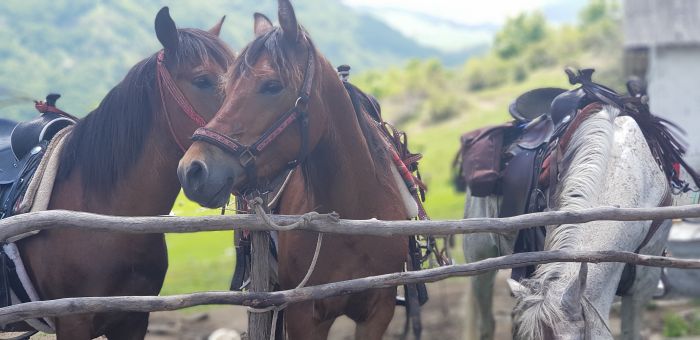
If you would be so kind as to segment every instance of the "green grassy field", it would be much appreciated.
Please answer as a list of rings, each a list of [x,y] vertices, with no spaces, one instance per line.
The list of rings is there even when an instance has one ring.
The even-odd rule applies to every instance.
[[[433,219],[444,219],[461,218],[464,201],[463,195],[455,191],[451,182],[452,175],[451,162],[459,146],[459,137],[462,133],[478,127],[503,122],[508,119],[507,108],[510,102],[520,93],[532,88],[544,86],[559,86],[566,87],[565,78],[560,70],[544,70],[532,74],[525,82],[508,85],[491,90],[475,93],[468,99],[469,105],[453,119],[426,128],[418,124],[408,125],[406,129],[410,137],[409,141],[412,149],[423,153],[424,157],[420,164],[421,173],[429,187],[425,208]],[[226,290],[232,275],[234,260],[233,237],[232,232],[204,232],[191,234],[168,234],[167,238],[170,264],[162,294],[175,294],[206,290]],[[181,216],[191,216],[211,214],[219,214],[219,210],[206,210],[191,202],[181,195],[173,209],[174,214]]]
[[[169,258],[169,267],[164,286],[160,294],[167,295],[209,290],[228,290],[235,260],[233,244],[233,234],[230,230],[221,232],[208,232],[177,234],[168,234],[166,238]],[[174,214],[180,216],[196,216],[220,214],[220,210],[212,210],[200,208],[197,204],[187,200],[185,196],[181,194],[172,210]]]

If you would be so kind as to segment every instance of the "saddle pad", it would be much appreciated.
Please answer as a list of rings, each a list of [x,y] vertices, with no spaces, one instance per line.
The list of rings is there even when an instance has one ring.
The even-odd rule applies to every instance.
[[[29,212],[40,211],[46,210],[48,207],[59,166],[60,156],[67,137],[72,130],[72,125],[65,128],[56,134],[47,148],[46,153],[38,167],[16,212],[18,214]],[[7,241],[11,242],[23,238],[24,234],[11,239]]]

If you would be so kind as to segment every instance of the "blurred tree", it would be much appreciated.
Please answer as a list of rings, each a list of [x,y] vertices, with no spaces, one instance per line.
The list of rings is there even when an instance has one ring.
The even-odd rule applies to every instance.
[[[599,23],[608,20],[615,20],[618,15],[620,9],[619,2],[615,0],[590,0],[588,4],[579,12],[579,23],[581,27],[585,27]]]
[[[494,42],[494,47],[495,51],[501,58],[508,59],[520,55],[527,47],[544,39],[547,32],[547,24],[544,15],[540,12],[536,12],[530,13],[522,13],[515,17],[508,19],[502,29],[496,35]]]

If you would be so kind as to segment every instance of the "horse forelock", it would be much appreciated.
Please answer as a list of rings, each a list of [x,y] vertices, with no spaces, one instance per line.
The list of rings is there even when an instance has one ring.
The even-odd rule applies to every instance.
[[[587,118],[574,133],[562,157],[565,168],[555,194],[556,200],[556,209],[564,211],[573,211],[598,206],[600,193],[604,190],[607,167],[610,160],[614,135],[614,121],[621,111],[611,106],[603,106],[603,109]],[[543,325],[555,328],[567,320],[561,305],[561,297],[568,283],[578,274],[573,263],[551,263],[538,266],[532,278],[521,282],[528,289],[518,297],[514,314],[517,320],[517,334],[523,339],[537,339],[545,337]],[[576,224],[565,224],[558,226],[552,226],[548,228],[545,246],[546,250],[560,250],[580,248],[581,242],[585,241],[585,229]],[[593,307],[581,300],[584,313],[591,315]]]
[[[156,83],[156,54],[153,54],[132,67],[122,81],[109,91],[95,110],[91,112],[77,123],[69,137],[61,157],[61,166],[57,176],[59,180],[66,179],[76,169],[80,171],[83,189],[86,192],[95,193],[109,199],[111,190],[116,183],[128,176],[130,169],[136,165],[143,153],[156,116],[159,112],[160,95]],[[178,29],[179,43],[176,53],[166,55],[166,65],[171,72],[183,67],[193,67],[215,63],[225,69],[233,62],[234,55],[225,43],[209,32],[197,29]]]
[[[255,65],[262,56],[266,54],[271,66],[277,74],[281,77],[280,81],[286,86],[293,84],[301,84],[305,68],[306,63],[295,62],[295,48],[285,40],[284,33],[280,27],[275,27],[264,34],[257,37],[251,42],[241,51],[239,56],[234,62],[227,75],[226,83],[231,82],[232,80],[245,77],[255,70]],[[302,35],[298,42],[309,50],[314,52],[318,55],[314,45],[306,31],[302,28]]]

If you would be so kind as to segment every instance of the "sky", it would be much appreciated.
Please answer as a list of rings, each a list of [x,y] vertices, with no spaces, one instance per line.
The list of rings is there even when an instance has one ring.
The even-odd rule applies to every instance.
[[[506,18],[510,17],[522,12],[540,8],[545,5],[555,2],[557,0],[341,0],[346,4],[352,6],[375,7],[393,7],[414,12],[421,12],[462,24],[502,24]]]

